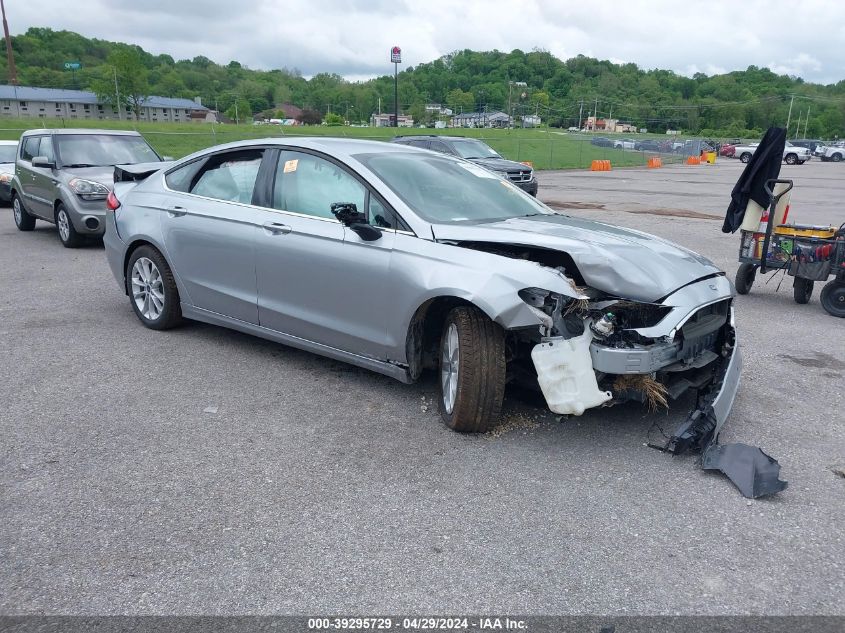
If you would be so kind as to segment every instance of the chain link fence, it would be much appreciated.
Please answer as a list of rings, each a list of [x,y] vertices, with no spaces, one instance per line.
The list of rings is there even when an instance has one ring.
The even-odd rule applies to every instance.
[[[505,158],[530,164],[536,169],[590,169],[595,161],[609,161],[612,169],[653,166],[655,157],[664,165],[685,163],[690,159],[706,160],[708,152],[719,152],[720,140],[686,137],[682,135],[614,134],[591,133],[553,128],[514,129],[464,128],[427,129],[336,126],[229,125],[205,123],[188,124],[42,119],[37,121],[9,120],[0,130],[0,139],[17,139],[25,129],[72,127],[106,127],[114,129],[137,129],[161,155],[177,158],[211,146],[241,140],[255,140],[263,138],[294,138],[306,136],[327,136],[388,141],[396,135],[450,135],[471,137],[485,142]]]

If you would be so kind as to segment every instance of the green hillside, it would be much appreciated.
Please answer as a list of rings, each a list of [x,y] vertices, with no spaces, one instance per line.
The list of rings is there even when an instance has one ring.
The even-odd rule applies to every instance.
[[[545,121],[562,128],[577,124],[579,111],[626,120],[656,133],[675,128],[693,134],[724,136],[755,136],[771,124],[785,124],[791,97],[795,96],[790,136],[794,136],[800,119],[802,137],[808,108],[810,112],[807,136],[828,138],[845,136],[845,80],[826,87],[751,66],[747,70],[712,76],[697,74],[691,79],[666,70],[642,70],[634,64],[618,64],[582,56],[563,61],[544,51],[478,52],[463,50],[405,70],[400,75],[400,100],[403,110],[421,121],[434,116],[425,112],[425,103],[441,103],[457,112],[484,108],[508,110],[509,103],[515,113],[539,113]],[[387,111],[393,99],[393,77],[388,75],[363,82],[348,82],[336,74],[321,73],[308,80],[290,68],[258,72],[233,61],[223,66],[200,55],[190,60],[175,60],[168,55],[153,55],[135,46],[87,38],[76,33],[31,27],[25,34],[12,37],[20,85],[89,89],[104,93],[114,65],[121,69],[121,83],[128,82],[124,92],[204,99],[202,103],[225,112],[238,102],[239,118],[287,102],[312,110],[314,119],[331,111],[351,121],[366,121],[381,101]],[[64,70],[64,61],[81,61],[82,69],[75,72]],[[0,62],[0,82],[8,79],[5,56]],[[526,82],[527,87],[509,91],[508,80]]]

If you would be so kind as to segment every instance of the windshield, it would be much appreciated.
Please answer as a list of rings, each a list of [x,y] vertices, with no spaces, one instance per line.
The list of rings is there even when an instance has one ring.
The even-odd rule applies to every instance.
[[[500,158],[500,155],[487,145],[480,141],[471,139],[452,141],[452,146],[460,157],[465,158]]]
[[[17,150],[18,146],[16,145],[0,145],[0,163],[11,163],[15,162],[16,158]]]
[[[59,134],[54,136],[57,152],[62,166],[112,166],[122,164],[130,164],[161,161],[161,159],[149,145],[143,137],[131,135],[94,134],[66,135]]]
[[[542,214],[555,214],[551,210],[512,184],[478,165],[435,154],[428,156],[390,152],[378,154],[362,154],[355,157],[372,171],[406,204],[423,219],[433,223],[448,223],[474,221],[491,221]]]

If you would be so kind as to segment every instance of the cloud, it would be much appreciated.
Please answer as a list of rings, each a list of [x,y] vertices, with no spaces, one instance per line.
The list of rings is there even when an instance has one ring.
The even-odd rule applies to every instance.
[[[415,65],[464,48],[479,50],[545,49],[562,59],[582,54],[637,64],[645,68],[666,68],[684,74],[743,69],[750,65],[771,67],[775,72],[801,75],[805,80],[829,83],[844,79],[839,54],[845,47],[845,3],[805,0],[798,12],[792,0],[716,0],[681,3],[669,0],[635,0],[599,3],[555,3],[538,0],[448,0],[428,0],[424,3],[399,0],[285,0],[256,0],[242,5],[215,0],[75,0],[72,11],[55,11],[55,0],[30,0],[6,7],[12,31],[19,34],[33,25],[72,30],[91,37],[136,43],[153,53],[167,53],[178,59],[203,55],[223,64],[235,59],[252,68],[299,68],[306,76],[325,71],[359,78],[391,72],[387,51],[394,43],[402,46],[405,65]]]

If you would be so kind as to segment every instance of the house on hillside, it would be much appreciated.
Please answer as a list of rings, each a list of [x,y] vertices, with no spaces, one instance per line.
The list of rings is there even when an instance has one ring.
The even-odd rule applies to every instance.
[[[278,117],[283,120],[292,120],[297,123],[286,123],[286,125],[298,125],[302,123],[302,118],[303,110],[297,106],[289,103],[275,105],[275,111],[284,113],[284,117]]]
[[[0,117],[15,117],[81,119],[134,119],[134,112],[128,107],[122,112],[99,99],[95,93],[87,91],[58,89],[8,85],[0,85]],[[155,122],[188,122],[193,120],[193,112],[201,112],[204,118],[210,110],[201,104],[200,99],[191,99],[150,96],[143,101],[140,113],[140,120]]]

